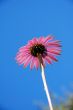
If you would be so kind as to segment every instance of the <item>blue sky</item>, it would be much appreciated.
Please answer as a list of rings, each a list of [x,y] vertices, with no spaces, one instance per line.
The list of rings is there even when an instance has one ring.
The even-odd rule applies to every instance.
[[[60,96],[62,95],[62,88],[68,89],[69,85],[73,82],[73,35],[73,1],[71,0],[0,0],[0,104],[1,110],[36,110],[36,106],[34,104],[35,101],[40,101],[44,103],[47,103],[47,99],[43,88],[43,85],[41,77],[41,72],[39,68],[38,72],[36,69],[30,70],[29,66],[25,69],[24,70],[23,66],[18,66],[15,60],[15,57],[18,50],[20,46],[26,45],[27,42],[34,37],[38,37],[43,35],[46,36],[49,34],[52,34],[56,37],[54,38],[62,41],[62,55],[58,57],[59,62],[55,63],[51,65],[46,65],[45,72],[48,86],[50,91]]]

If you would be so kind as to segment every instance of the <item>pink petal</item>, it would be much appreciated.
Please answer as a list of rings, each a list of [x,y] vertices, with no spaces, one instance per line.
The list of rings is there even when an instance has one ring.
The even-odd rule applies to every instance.
[[[61,47],[61,44],[59,42],[61,41],[51,41],[53,42],[48,42],[47,44],[48,48],[50,46]]]
[[[18,50],[23,49],[27,46],[23,46],[19,48],[20,49]]]
[[[32,46],[38,43],[38,42],[37,38],[34,38],[27,43],[29,44],[27,45]]]
[[[30,55],[26,57],[25,55],[23,58],[17,59],[17,61],[19,64],[23,64]]]
[[[58,43],[58,44],[62,41],[56,40],[50,42],[53,43]]]
[[[45,38],[44,43],[49,42],[47,41],[53,40],[53,36],[50,35]]]
[[[43,66],[45,67],[45,58],[42,58],[43,62]]]
[[[48,53],[48,57],[53,60],[57,62],[58,60],[52,55]]]
[[[30,68],[31,70],[34,66],[34,58],[33,56],[30,64]]]
[[[21,56],[23,56],[23,53],[19,53],[21,52],[17,53],[16,58],[16,59]]]
[[[21,58],[23,59],[18,60],[18,62],[20,65],[24,63],[25,61],[25,57]]]
[[[34,44],[32,40],[31,39],[28,43],[29,46],[33,46]]]
[[[22,58],[23,57],[27,55],[31,55],[28,53],[19,53],[16,57],[16,59]]]
[[[61,51],[61,50],[55,48],[53,49],[47,49],[47,52],[57,55],[60,55]]]
[[[60,55],[60,52],[52,51],[48,51],[51,53],[56,55]]]
[[[50,47],[46,49],[48,50],[46,51],[60,51],[61,53],[61,49],[58,47]]]
[[[44,37],[40,37],[38,40],[38,43],[43,43],[44,41]]]
[[[30,62],[32,57],[31,55],[25,60],[24,67],[28,67],[27,66]]]
[[[46,45],[49,47],[51,46],[54,47],[52,46],[57,47],[61,47],[61,45],[59,44],[55,44],[51,43]]]
[[[38,39],[36,38],[31,39],[33,40],[33,44],[37,44],[38,43]]]
[[[40,65],[38,58],[35,58],[34,63],[37,70]]]
[[[24,57],[23,55],[18,55],[17,57],[16,55],[16,60],[20,59]]]
[[[45,59],[49,64],[53,64],[52,63],[51,59],[47,56],[46,55]]]
[[[29,51],[31,49],[27,48],[22,48],[24,49],[19,49],[19,52]]]

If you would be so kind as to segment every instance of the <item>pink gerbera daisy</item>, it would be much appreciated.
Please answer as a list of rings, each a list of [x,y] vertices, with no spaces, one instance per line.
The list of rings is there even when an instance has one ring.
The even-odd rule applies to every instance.
[[[25,66],[26,68],[29,63],[30,65],[31,70],[34,66],[37,68],[40,66],[42,71],[42,78],[44,86],[44,90],[45,90],[49,105],[50,110],[53,110],[53,106],[52,105],[50,96],[47,85],[45,76],[44,72],[45,62],[48,62],[50,65],[52,62],[53,61],[58,61],[56,57],[58,55],[60,55],[61,49],[60,50],[61,44],[60,46],[60,41],[56,40],[54,40],[54,37],[50,35],[46,37],[34,38],[33,39],[29,41],[27,45],[20,48],[17,54],[16,59],[19,64],[24,64],[24,68]]]
[[[24,68],[25,67],[30,63],[30,67],[31,69],[35,66],[37,69],[40,65],[40,63],[42,63],[44,67],[45,65],[45,64],[47,61],[50,65],[52,62],[53,61],[58,61],[56,57],[58,55],[60,55],[61,49],[60,50],[61,44],[60,46],[60,41],[56,40],[54,40],[54,37],[50,35],[46,37],[34,38],[28,42],[28,44],[20,48],[17,54],[16,59],[19,64],[24,64]]]

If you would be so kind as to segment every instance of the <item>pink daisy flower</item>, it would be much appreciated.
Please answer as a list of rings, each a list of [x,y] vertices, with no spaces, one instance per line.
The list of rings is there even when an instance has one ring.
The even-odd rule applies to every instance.
[[[61,51],[60,47],[61,47],[60,41],[58,40],[54,40],[54,37],[50,35],[46,37],[34,38],[32,40],[28,41],[27,45],[24,46],[20,48],[16,56],[16,59],[19,64],[23,64],[25,68],[26,67],[27,67],[29,63],[30,65],[31,70],[33,67],[34,67],[38,68],[42,62],[42,65],[45,67],[46,62],[50,64],[54,61],[58,62],[56,61],[58,61],[56,57],[58,55],[60,55]]]
[[[30,64],[30,67],[31,69],[35,66],[37,69],[40,65],[42,73],[41,76],[42,74],[42,78],[44,86],[44,90],[45,90],[48,101],[49,106],[50,110],[53,110],[53,108],[49,92],[48,87],[46,81],[44,70],[44,69],[46,62],[50,64],[54,61],[58,61],[56,57],[58,55],[60,55],[61,51],[60,46],[61,48],[60,41],[56,40],[54,40],[54,37],[50,35],[46,37],[34,38],[28,42],[28,44],[20,48],[17,54],[16,59],[19,64],[23,64],[25,68],[26,67],[27,67],[28,64]]]

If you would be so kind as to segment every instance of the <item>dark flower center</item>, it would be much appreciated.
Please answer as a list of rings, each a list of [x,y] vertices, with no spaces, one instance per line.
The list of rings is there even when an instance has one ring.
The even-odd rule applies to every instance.
[[[47,55],[47,51],[44,45],[40,44],[37,44],[31,47],[31,54],[35,57],[36,57],[40,54],[43,56],[41,57],[45,57]]]

